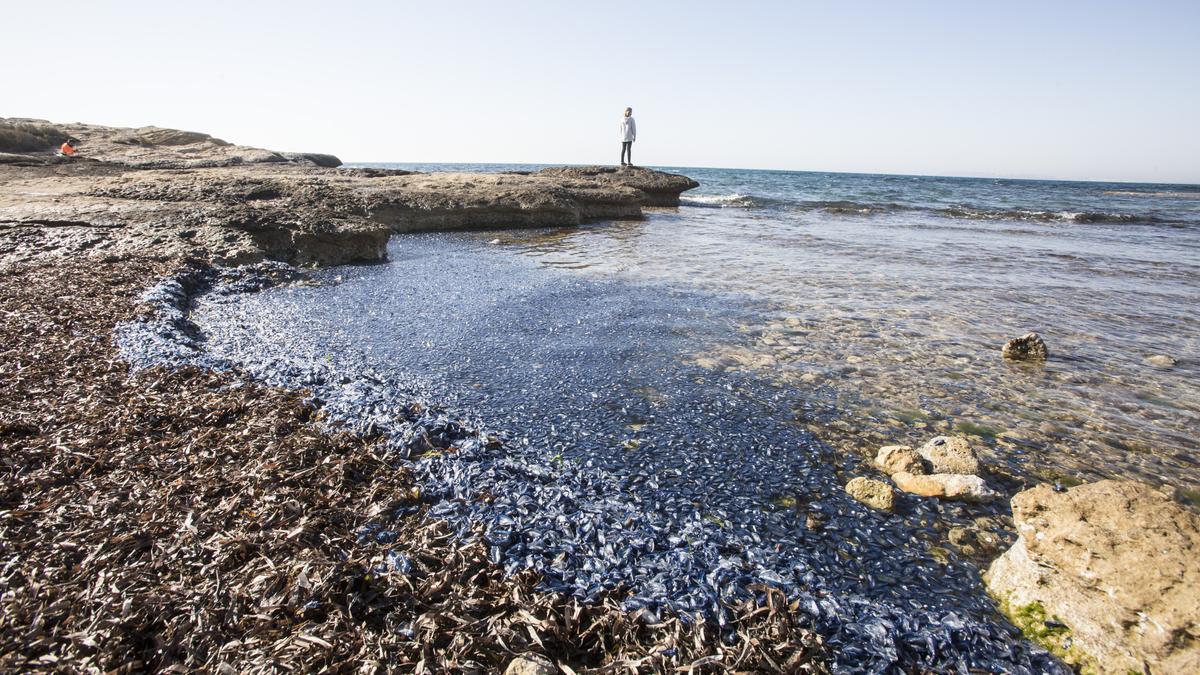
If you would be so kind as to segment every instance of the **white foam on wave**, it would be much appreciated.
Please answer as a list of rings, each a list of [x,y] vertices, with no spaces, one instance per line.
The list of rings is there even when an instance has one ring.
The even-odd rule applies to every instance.
[[[1131,197],[1159,197],[1183,199],[1200,199],[1200,191],[1143,191],[1121,190],[1109,190],[1104,192],[1105,195]]]
[[[686,205],[710,207],[726,207],[745,208],[753,206],[754,202],[753,198],[748,195],[744,195],[737,193],[723,195],[690,195],[681,197],[681,204]]]

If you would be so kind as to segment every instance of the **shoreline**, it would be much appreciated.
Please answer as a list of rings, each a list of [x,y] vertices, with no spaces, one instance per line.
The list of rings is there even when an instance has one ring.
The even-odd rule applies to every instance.
[[[206,135],[153,128],[131,130],[91,126],[57,128],[41,123],[27,126],[48,137],[65,132],[86,137],[82,157],[68,160],[46,153],[0,153],[0,234],[0,266],[74,255],[103,259],[125,256],[198,258],[216,264],[235,265],[274,259],[304,267],[383,260],[388,238],[393,233],[497,227],[572,226],[600,219],[643,218],[642,206],[678,206],[680,193],[699,185],[687,177],[632,167],[554,167],[535,172],[492,174],[425,174],[401,170],[340,168],[336,157],[310,153],[278,153],[232,145]]]
[[[819,641],[785,613],[750,604],[738,609],[738,629],[761,642],[747,653],[722,644],[714,632],[671,616],[649,626],[619,608],[615,595],[593,605],[537,590],[537,575],[525,573],[507,579],[478,540],[463,547],[439,520],[429,519],[408,474],[388,461],[379,440],[317,431],[306,395],[247,382],[235,374],[154,367],[130,374],[117,356],[111,333],[118,321],[144,315],[138,298],[146,275],[171,271],[171,263],[130,261],[95,265],[45,265],[0,273],[1,326],[10,350],[28,354],[18,375],[6,371],[3,436],[8,458],[24,469],[7,481],[0,508],[4,558],[6,587],[0,636],[0,665],[22,671],[47,667],[160,669],[175,664],[213,669],[225,663],[238,670],[283,663],[310,668],[376,663],[378,667],[416,667],[500,670],[517,654],[536,652],[582,670],[622,661],[664,671],[713,654],[748,667],[769,668],[772,662],[808,663],[820,652]]]
[[[619,476],[573,469],[574,459],[548,466],[545,461],[520,453],[518,447],[437,408],[439,397],[408,396],[403,385],[381,371],[355,375],[320,363],[309,366],[270,359],[228,363],[192,348],[188,331],[177,320],[181,308],[194,305],[184,288],[224,298],[244,290],[255,294],[272,284],[255,282],[256,270],[215,271],[223,279],[206,290],[202,284],[166,280],[148,294],[163,299],[157,316],[170,318],[172,326],[147,316],[142,326],[123,333],[122,343],[135,363],[151,363],[165,357],[167,364],[242,371],[250,379],[284,387],[304,386],[322,411],[322,424],[379,440],[390,455],[409,462],[433,515],[469,540],[478,535],[489,545],[491,560],[511,573],[536,572],[543,580],[539,586],[555,594],[596,599],[585,570],[571,584],[548,562],[557,549],[546,549],[541,565],[522,562],[528,553],[505,551],[511,539],[539,538],[547,530],[516,515],[509,527],[496,527],[496,518],[505,519],[504,510],[490,507],[522,492],[517,484],[462,481],[460,474],[509,474],[518,484],[527,473],[534,484],[551,486],[582,521],[597,517],[596,530],[607,531],[607,542],[624,550],[628,538],[641,539],[639,527],[626,525],[624,535],[605,527],[602,515],[608,502],[630,499]],[[959,579],[942,587],[975,586],[975,600],[935,602],[942,611],[955,606],[963,615],[948,628],[928,603],[909,607],[889,601],[874,609],[862,604],[865,596],[828,584],[820,553],[795,558],[796,565],[810,565],[816,575],[807,588],[794,586],[778,574],[788,572],[755,550],[735,554],[750,543],[739,542],[698,517],[659,523],[655,530],[671,532],[679,525],[688,541],[688,556],[713,565],[721,580],[715,605],[688,606],[715,589],[689,586],[657,567],[672,591],[665,596],[648,595],[635,578],[607,579],[600,587],[620,590],[624,610],[654,625],[667,616],[691,616],[721,635],[736,617],[722,609],[765,599],[761,594],[781,592],[799,625],[841,648],[829,656],[834,669],[887,663],[885,643],[930,640],[941,649],[909,648],[904,660],[939,668],[957,655],[987,664],[1008,650],[1014,664],[1032,661],[1053,670],[1032,648],[1006,635],[980,585],[977,570],[938,559],[927,565]],[[816,527],[831,534],[830,546],[846,527],[888,528],[868,513],[847,512],[838,483],[822,513],[832,521]],[[557,551],[578,562],[603,559],[603,553],[580,542],[578,555]],[[648,499],[627,504],[643,520],[658,520]],[[673,546],[663,538],[648,547],[668,555]],[[863,640],[880,642],[878,653],[853,647]],[[876,624],[890,626],[881,637],[863,627]],[[776,518],[794,520],[789,510],[775,506]],[[290,281],[275,268],[266,268],[267,277]],[[179,339],[174,346],[162,343],[164,334]],[[720,564],[708,554],[720,549]],[[772,529],[764,526],[763,536],[770,539]],[[665,561],[643,563],[654,569]],[[982,645],[1005,644],[996,650]]]
[[[806,618],[770,589],[740,604],[732,615],[742,641],[731,648],[709,624],[666,613],[648,624],[619,606],[620,588],[590,605],[556,594],[535,593],[537,575],[526,572],[504,579],[477,538],[467,556],[440,521],[428,519],[410,474],[395,480],[387,440],[371,430],[355,435],[315,430],[322,413],[298,392],[257,384],[246,373],[154,367],[128,374],[114,349],[118,319],[152,319],[151,308],[135,299],[153,281],[199,265],[230,266],[272,259],[317,267],[384,260],[392,232],[576,225],[584,221],[642,217],[643,206],[670,206],[694,180],[647,170],[563,167],[533,173],[419,175],[403,171],[320,167],[328,156],[294,153],[294,157],[218,166],[136,168],[112,163],[61,163],[39,156],[24,163],[1,158],[0,181],[0,280],[11,351],[39,366],[5,374],[35,384],[28,391],[70,391],[90,409],[55,418],[62,401],[30,396],[34,407],[0,424],[0,437],[23,453],[22,483],[11,485],[2,503],[6,546],[23,546],[26,560],[61,575],[63,561],[105,561],[88,569],[97,574],[137,575],[146,555],[183,555],[188,562],[209,554],[195,549],[211,497],[193,501],[186,514],[174,500],[181,450],[189,473],[197,464],[188,454],[219,437],[218,449],[249,436],[259,450],[222,459],[229,466],[188,481],[188,490],[200,495],[212,481],[225,499],[236,493],[273,494],[267,504],[222,511],[231,535],[211,526],[204,544],[236,542],[242,552],[268,548],[286,574],[263,586],[251,561],[236,558],[241,597],[224,601],[250,617],[255,593],[274,592],[269,640],[215,615],[222,608],[199,596],[181,601],[247,649],[232,655],[203,640],[186,649],[210,658],[282,659],[315,667],[348,662],[373,650],[412,665],[435,657],[411,645],[429,612],[472,615],[492,633],[473,634],[478,645],[463,645],[462,624],[433,619],[425,640],[447,646],[434,663],[447,667],[500,669],[516,652],[545,653],[567,668],[609,666],[630,662],[658,671],[702,663],[776,670],[788,667],[815,669],[836,661]],[[28,649],[43,649],[42,660],[117,667],[122,653],[136,654],[141,663],[186,663],[173,646],[201,625],[154,623],[164,609],[137,594],[138,609],[109,597],[84,617],[58,616],[64,628],[17,649],[15,628],[32,626],[74,584],[94,582],[82,575],[50,592],[35,582],[36,572],[20,566],[12,623],[2,634],[1,663]],[[97,530],[81,512],[65,517],[64,505],[84,494],[121,525]],[[363,595],[388,598],[382,622],[356,623]],[[338,516],[332,539],[302,523],[331,509]],[[120,513],[130,480],[148,490],[133,513]],[[393,614],[427,600],[431,609],[405,628]],[[56,513],[29,507],[46,487],[57,491]],[[304,451],[294,464],[272,439],[279,432]],[[37,317],[46,350],[24,337],[27,316]],[[205,585],[212,562],[189,568],[187,584]],[[585,623],[605,623],[620,639],[612,642],[583,629]],[[437,561],[458,560],[457,581],[437,575]],[[330,475],[320,452],[340,453],[342,474]],[[103,616],[119,627],[80,640]],[[368,501],[337,489],[345,485],[370,486]],[[228,146],[204,136],[194,142],[229,155]],[[55,358],[80,366],[59,374],[51,364]],[[189,534],[195,541],[171,547],[159,542]],[[39,534],[57,527],[69,547]],[[13,394],[3,408],[20,411],[24,398]],[[448,588],[460,605],[436,606]],[[86,544],[72,543],[72,526],[91,538]],[[81,446],[62,442],[63,433],[85,436]],[[332,568],[341,581],[309,570]],[[129,534],[155,522],[150,536]],[[280,482],[277,466],[296,471]],[[113,437],[106,442],[88,430],[93,427]],[[58,309],[44,298],[71,299]],[[508,612],[498,626],[489,612]],[[343,642],[365,651],[346,655]],[[112,420],[86,415],[104,409]],[[410,536],[419,547],[400,550]],[[164,580],[161,570],[141,579]],[[159,335],[179,326],[158,325]]]
[[[8,366],[0,431],[14,475],[0,500],[1,551],[24,562],[6,566],[0,665],[15,669],[64,668],[260,667],[273,663],[314,668],[359,665],[495,671],[522,655],[543,655],[581,671],[620,664],[666,671],[691,663],[723,662],[745,668],[823,671],[820,639],[791,617],[776,592],[731,608],[742,642],[730,647],[706,624],[667,614],[651,625],[619,607],[619,590],[590,605],[559,594],[536,592],[537,574],[504,575],[478,540],[463,547],[437,519],[428,519],[409,475],[387,461],[379,440],[317,430],[303,393],[256,384],[236,374],[156,366],[131,373],[115,351],[117,322],[149,315],[140,298],[147,286],[194,263],[232,266],[277,257],[318,266],[379,260],[392,229],[360,218],[329,229],[270,210],[238,208],[282,183],[286,192],[334,178],[368,190],[414,173],[340,170],[287,163],[138,169],[120,163],[0,156],[0,300]],[[506,224],[544,227],[617,217],[640,217],[642,203],[663,205],[692,181],[672,175],[656,195],[653,172],[556,169],[549,178],[515,175],[482,187],[427,177],[389,193],[392,219],[410,215],[397,202],[435,217],[410,229]],[[293,192],[280,207],[303,210]],[[344,216],[309,203],[318,216]],[[369,543],[362,534],[373,522],[378,524]]]

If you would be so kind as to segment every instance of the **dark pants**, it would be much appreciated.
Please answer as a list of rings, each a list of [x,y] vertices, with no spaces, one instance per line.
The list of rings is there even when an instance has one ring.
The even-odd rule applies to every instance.
[[[627,162],[632,165],[631,149],[632,145],[632,141],[622,141],[621,162],[623,166]]]

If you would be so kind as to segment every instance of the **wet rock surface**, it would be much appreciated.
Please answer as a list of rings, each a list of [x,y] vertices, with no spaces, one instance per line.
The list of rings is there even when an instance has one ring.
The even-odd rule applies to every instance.
[[[728,626],[725,606],[764,585],[787,593],[798,615],[826,637],[839,669],[850,671],[908,663],[936,669],[1055,670],[1054,663],[1019,639],[982,597],[973,567],[932,555],[919,537],[941,538],[923,522],[972,517],[953,504],[911,500],[900,517],[879,515],[846,495],[840,473],[855,468],[853,458],[838,458],[775,415],[790,408],[788,391],[735,377],[717,378],[673,360],[687,315],[719,316],[723,306],[702,294],[650,287],[641,291],[546,275],[482,244],[456,245],[437,237],[393,244],[399,279],[386,266],[319,273],[314,286],[290,287],[251,296],[225,293],[218,283],[192,315],[205,329],[181,340],[174,361],[243,370],[266,382],[310,388],[332,426],[385,438],[398,457],[410,456],[432,516],[451,522],[467,540],[480,528],[493,560],[511,572],[533,569],[543,574],[543,588],[591,601],[616,586],[631,589],[624,606],[652,622],[671,613],[698,614]],[[127,326],[120,343],[131,360],[157,361],[170,347],[149,349],[162,327],[146,322]],[[455,314],[473,317],[471,322],[428,321],[444,311],[433,298],[454,298]],[[401,335],[403,340],[361,342],[364,336]],[[448,401],[469,415],[448,413],[437,401]],[[673,329],[652,322],[670,312]]]
[[[1157,368],[1164,369],[1169,369],[1174,367],[1178,364],[1178,360],[1168,355],[1158,354],[1156,355],[1152,355],[1146,358],[1146,363]]]
[[[1200,517],[1161,492],[1140,482],[1107,480],[1062,490],[1044,484],[1016,495],[1011,502],[1019,540],[992,564],[986,575],[989,590],[1004,602],[1007,611],[1019,624],[1034,614],[1041,615],[1043,627],[1053,621],[1062,629],[1048,636],[1048,645],[1077,662],[1105,673],[1143,672],[1180,673],[1200,671]]]

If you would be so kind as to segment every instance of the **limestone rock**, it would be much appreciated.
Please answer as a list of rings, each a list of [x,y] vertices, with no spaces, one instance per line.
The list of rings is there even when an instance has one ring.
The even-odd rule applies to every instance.
[[[1169,369],[1174,367],[1177,363],[1176,359],[1168,355],[1159,354],[1147,357],[1145,361],[1147,364],[1159,369]]]
[[[1060,639],[1056,653],[1104,673],[1148,672],[1159,673],[1200,673],[1200,517],[1149,486],[1138,482],[1105,480],[1056,492],[1046,484],[1017,494],[1011,502],[1018,535],[1016,543],[992,564],[985,577],[990,592],[1002,601],[1005,610],[1018,626],[1032,613],[1040,612],[1066,625],[1075,654],[1066,653]]]
[[[863,477],[856,477],[847,483],[845,490],[852,497],[858,501],[874,509],[889,511],[894,508],[894,495],[891,486],[883,482]]]
[[[901,472],[905,472],[918,475],[925,474],[926,470],[919,454],[911,446],[893,445],[880,447],[874,461],[875,466],[889,475]]]
[[[961,437],[939,436],[933,438],[920,448],[918,452],[920,457],[927,461],[932,469],[931,473],[960,474],[978,474],[981,468],[978,458],[967,440]]]
[[[559,672],[557,667],[546,657],[536,654],[526,654],[513,659],[504,671],[504,675],[555,675]]]
[[[299,265],[327,265],[384,260],[389,236],[394,233],[464,229],[575,226],[593,219],[643,218],[642,205],[666,203],[697,183],[685,176],[639,168],[565,167],[533,173],[477,174],[441,172],[431,174],[379,169],[330,169],[341,163],[335,156],[310,153],[281,153],[231,144],[201,133],[155,128],[126,129],[82,124],[53,125],[35,120],[0,118],[0,239],[0,266],[34,256],[49,262],[56,258],[141,256],[195,258],[217,264],[236,265],[272,259]],[[67,160],[52,154],[67,135],[80,139],[82,158]],[[13,245],[16,240],[37,246]]]
[[[998,495],[989,488],[983,479],[974,475],[939,473],[928,475],[916,475],[904,472],[900,472],[891,477],[900,490],[921,496],[964,501],[985,501],[993,498]]]
[[[637,167],[586,166],[582,167],[551,167],[531,174],[535,176],[586,180],[593,183],[601,183],[632,188],[638,192],[640,204],[647,206],[679,206],[679,193],[699,186],[699,183],[685,176]]]
[[[1014,360],[1046,360],[1050,354],[1042,337],[1037,332],[1031,332],[1019,337],[1011,339],[1002,347],[1002,356],[1007,359]]]

